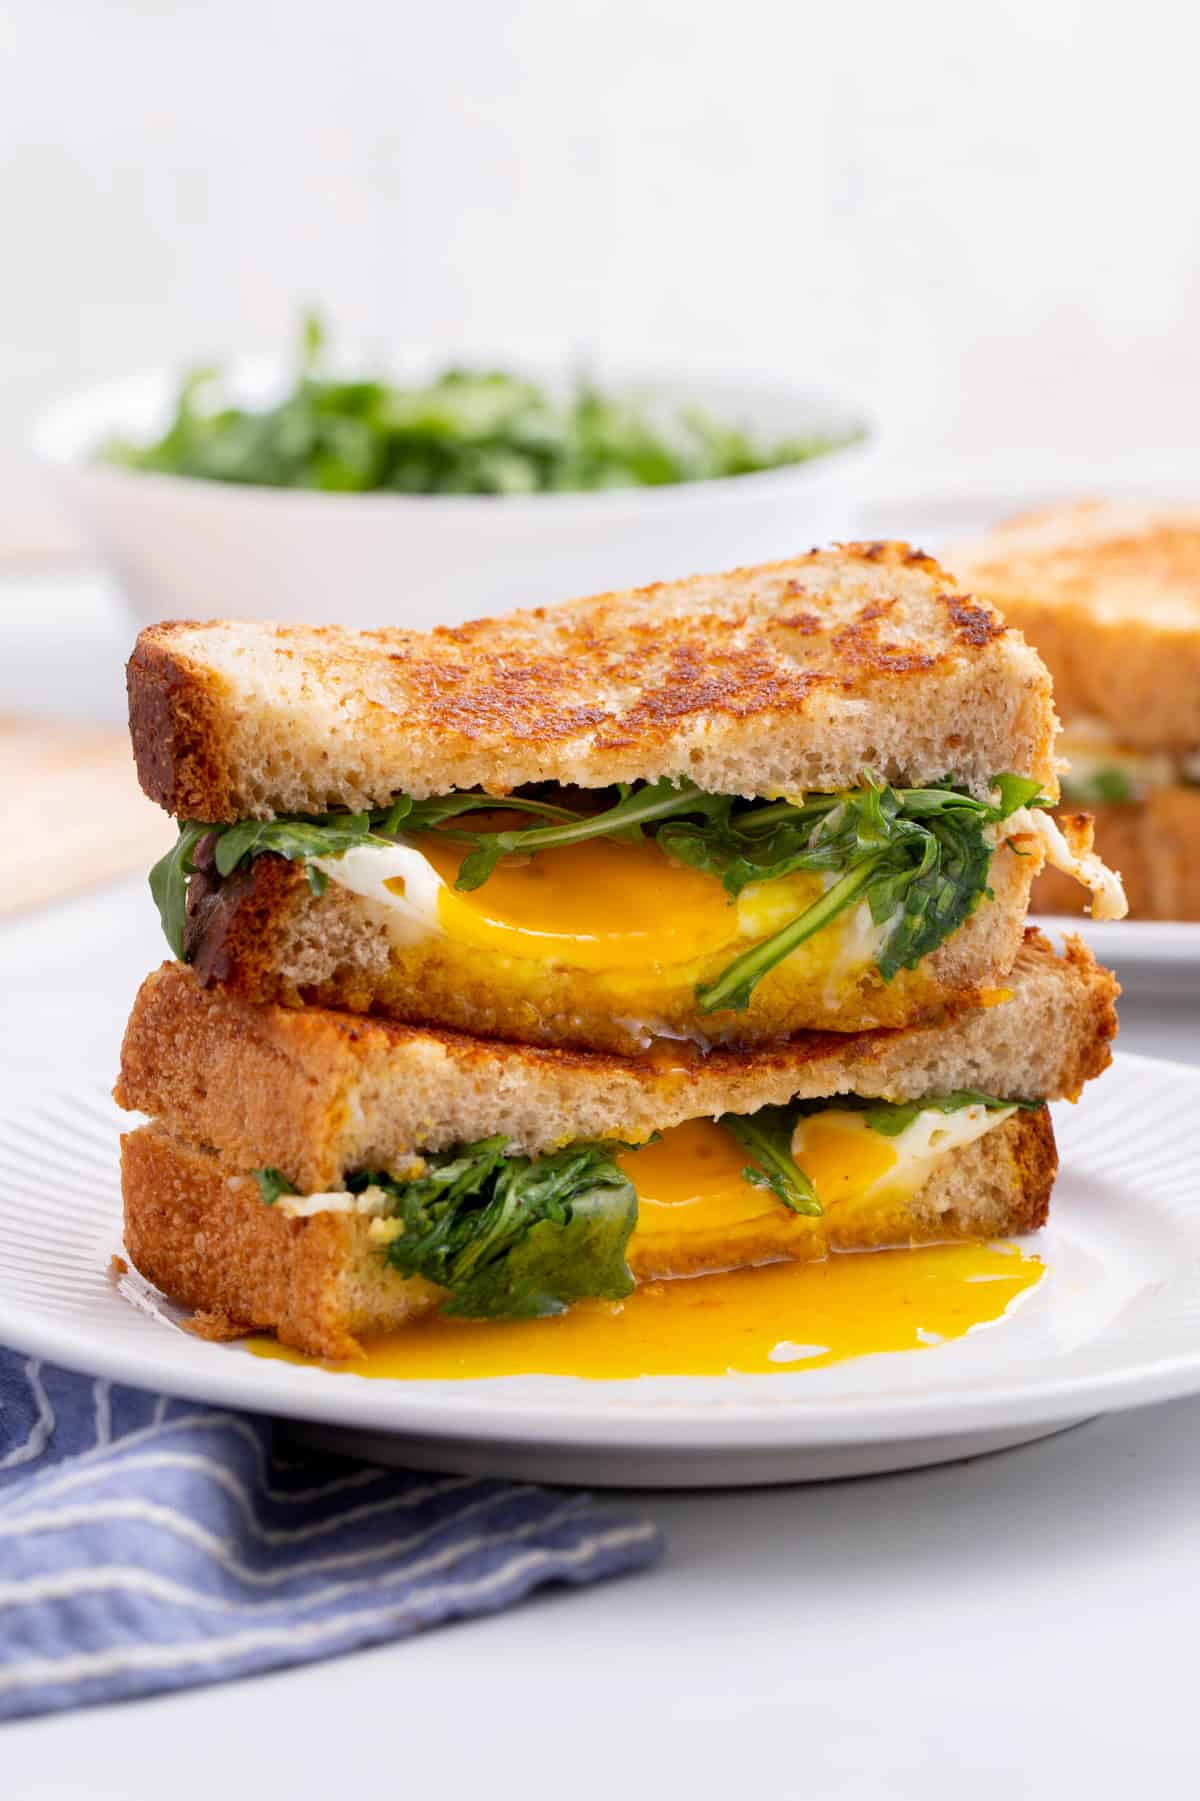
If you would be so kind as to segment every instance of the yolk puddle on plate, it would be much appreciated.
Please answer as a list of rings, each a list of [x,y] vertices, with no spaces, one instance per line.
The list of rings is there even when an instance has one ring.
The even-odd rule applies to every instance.
[[[782,1263],[715,1275],[648,1283],[621,1302],[584,1302],[550,1319],[514,1322],[425,1319],[368,1343],[363,1357],[340,1363],[313,1359],[261,1338],[247,1342],[253,1354],[368,1377],[395,1379],[471,1379],[529,1374],[567,1375],[596,1379],[664,1375],[768,1374],[815,1368],[872,1353],[927,1348],[1001,1319],[1018,1298],[1035,1287],[1045,1273],[1041,1260],[1010,1244],[969,1244],[834,1255],[818,1263]]]

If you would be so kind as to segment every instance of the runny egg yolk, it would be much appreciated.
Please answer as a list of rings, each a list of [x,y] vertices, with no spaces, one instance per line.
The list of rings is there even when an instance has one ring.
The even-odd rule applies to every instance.
[[[555,961],[586,970],[635,970],[691,963],[734,944],[741,936],[764,934],[803,910],[822,891],[819,877],[803,876],[749,890],[734,904],[718,878],[669,860],[652,841],[625,842],[604,838],[503,858],[481,888],[460,894],[453,886],[467,847],[431,831],[411,840],[444,881],[437,898],[439,928],[456,943],[507,956]]]
[[[751,1160],[730,1133],[711,1120],[697,1119],[668,1130],[657,1141],[620,1154],[616,1161],[638,1191],[637,1237],[681,1236],[687,1232],[740,1223],[781,1206],[771,1190],[747,1181],[743,1173]]]
[[[810,1262],[780,1262],[721,1273],[646,1282],[620,1302],[582,1301],[557,1317],[525,1321],[424,1318],[369,1343],[362,1358],[324,1367],[370,1377],[441,1379],[547,1374],[599,1379],[662,1375],[788,1372],[811,1369],[876,1352],[924,1349],[996,1321],[1043,1277],[1041,1261],[1010,1245],[963,1244],[828,1255]],[[649,1144],[619,1153],[618,1162],[638,1192],[639,1215],[630,1255],[648,1243],[656,1254],[709,1232],[736,1255],[739,1228],[772,1213],[790,1218],[799,1230],[814,1224],[787,1213],[771,1191],[744,1179],[749,1156],[728,1131],[712,1120],[694,1120],[668,1130]],[[931,1131],[953,1128],[915,1124],[925,1156],[916,1156],[844,1110],[830,1109],[803,1119],[794,1148],[828,1210],[860,1204],[882,1186],[921,1183],[929,1169]],[[296,1362],[314,1361],[269,1341],[251,1341],[254,1354]]]
[[[1011,1245],[963,1244],[833,1255],[815,1263],[782,1263],[687,1279],[650,1282],[620,1302],[584,1301],[560,1316],[524,1321],[419,1320],[368,1343],[361,1358],[322,1366],[333,1373],[388,1379],[479,1379],[538,1374],[587,1379],[618,1379],[671,1375],[720,1376],[733,1373],[777,1375],[809,1371],[872,1353],[927,1350],[1000,1321],[1011,1308],[1035,1289],[1046,1272],[1040,1260]],[[256,1355],[297,1363],[319,1362],[267,1340],[251,1340],[248,1348]]]
[[[793,1141],[793,1156],[815,1186],[823,1206],[835,1206],[838,1202],[857,1197],[878,1186],[895,1170],[898,1160],[893,1142],[850,1114],[832,1110],[813,1114],[802,1120]]]

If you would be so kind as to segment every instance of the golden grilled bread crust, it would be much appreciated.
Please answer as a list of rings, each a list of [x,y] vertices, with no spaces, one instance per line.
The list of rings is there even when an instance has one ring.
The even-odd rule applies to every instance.
[[[126,1248],[138,1271],[176,1304],[198,1313],[197,1328],[208,1336],[227,1337],[250,1331],[273,1332],[284,1345],[334,1360],[354,1357],[366,1335],[402,1325],[438,1307],[442,1292],[420,1279],[404,1278],[388,1268],[362,1217],[328,1214],[290,1220],[263,1203],[253,1179],[213,1152],[181,1142],[155,1126],[122,1137],[122,1167]],[[834,1251],[1017,1235],[1044,1224],[1057,1165],[1052,1125],[1045,1110],[1015,1114],[988,1135],[946,1157],[918,1195],[887,1208],[877,1202],[860,1212],[846,1203],[814,1221],[780,1207],[746,1226],[698,1235],[692,1244],[630,1246],[631,1267],[640,1281],[781,1260],[810,1261]]]
[[[1089,502],[1026,514],[947,554],[956,576],[1024,632],[1052,670],[1057,707],[1069,726],[1075,717],[1102,720],[1119,743],[1135,749],[1190,751],[1200,746],[1200,508]]]
[[[994,774],[1007,768],[1036,778],[1055,796],[1054,718],[1049,679],[1039,659],[990,607],[963,593],[933,560],[901,543],[862,543],[716,576],[702,576],[423,633],[398,627],[368,632],[281,625],[171,622],[142,631],[128,667],[130,725],[139,777],[147,794],[176,815],[215,821],[382,805],[400,791],[419,797],[478,785],[495,794],[544,780],[596,789],[629,780],[687,776],[709,791],[736,794],[828,790],[856,784],[865,767],[888,779],[918,784],[954,772],[981,795]]]
[[[1200,788],[1176,786],[1151,790],[1143,801],[1093,806],[1097,850],[1106,863],[1120,872],[1128,896],[1131,916],[1143,920],[1200,920]],[[1085,895],[1076,883],[1049,869],[1037,878],[1033,891],[1033,906],[1039,913],[1078,914]]]
[[[137,1271],[178,1305],[200,1315],[198,1327],[205,1336],[225,1337],[256,1329],[274,1331],[282,1343],[337,1359],[353,1356],[359,1348],[356,1334],[400,1323],[436,1306],[441,1292],[417,1277],[408,1281],[387,1271],[360,1218],[323,1212],[308,1220],[290,1220],[264,1203],[252,1177],[226,1168],[214,1153],[182,1145],[165,1133],[149,1127],[123,1136],[121,1146],[125,1247]]]
[[[609,973],[574,969],[552,960],[509,958],[460,947],[434,933],[405,945],[393,945],[386,911],[331,882],[319,897],[313,896],[301,865],[270,854],[261,856],[221,886],[191,959],[199,977],[253,1001],[314,1005],[527,1043],[634,1052],[656,1033],[703,1044],[757,1045],[806,1028],[845,1031],[905,1025],[934,1016],[954,998],[967,999],[1004,979],[1019,949],[1033,877],[1042,862],[1036,841],[1023,856],[1001,846],[991,860],[991,896],[932,954],[886,983],[874,967],[832,981],[829,968],[803,955],[786,960],[761,979],[747,1007],[704,1014],[696,999],[696,984],[714,979],[736,954],[726,947],[700,964],[646,973],[634,1003]]]
[[[715,1050],[702,1057],[679,1045],[645,1057],[491,1043],[445,1030],[425,1030],[323,1010],[251,1005],[219,990],[204,990],[187,967],[168,963],[143,982],[127,1028],[115,1096],[121,1106],[157,1118],[177,1137],[220,1150],[235,1168],[276,1167],[303,1193],[330,1191],[356,1170],[394,1166],[411,1154],[504,1132],[517,1152],[539,1153],[575,1140],[616,1136],[635,1142],[688,1119],[843,1093],[907,1100],[968,1087],[1009,1098],[1072,1097],[1110,1062],[1118,985],[1077,939],[1060,955],[1032,931],[995,1005],[944,1014],[926,1026],[852,1034],[811,1033],[756,1052]]]

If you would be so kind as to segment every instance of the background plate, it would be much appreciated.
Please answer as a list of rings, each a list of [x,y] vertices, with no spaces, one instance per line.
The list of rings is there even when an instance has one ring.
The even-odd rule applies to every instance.
[[[1200,1070],[1126,1056],[1077,1105],[1054,1108],[1063,1164],[1050,1228],[1030,1242],[1048,1264],[1047,1277],[1008,1318],[959,1341],[921,1351],[870,1356],[824,1369],[775,1375],[598,1382],[549,1377],[392,1383],[256,1359],[236,1345],[209,1345],[179,1328],[178,1316],[139,1280],[114,1278],[109,1260],[121,1243],[116,1128],[126,1122],[98,1082],[44,1096],[9,1094],[0,1109],[0,1340],[68,1366],[201,1401],[267,1412],[340,1432],[412,1466],[630,1485],[704,1485],[809,1479],[938,1461],[1032,1438],[1100,1411],[1137,1405],[1200,1390]]]
[[[1028,923],[1038,926],[1057,942],[1064,933],[1076,933],[1085,939],[1097,958],[1117,972],[1127,993],[1139,996],[1200,996],[1200,923],[1191,922],[1123,920],[1097,923],[1086,917],[1033,916]]]

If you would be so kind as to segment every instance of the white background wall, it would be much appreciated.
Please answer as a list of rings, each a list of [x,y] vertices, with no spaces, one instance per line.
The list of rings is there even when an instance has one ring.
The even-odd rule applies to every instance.
[[[821,0],[190,0],[3,0],[0,22],[0,456],[14,457],[42,399],[95,375],[235,345],[271,345],[289,330],[298,298],[311,295],[355,338],[551,338],[676,360],[703,356],[846,384],[869,398],[912,459],[1033,446],[1077,453],[1193,445],[1200,374],[1198,16],[1176,0],[1081,4],[1068,0]],[[9,517],[30,491],[7,483]]]

